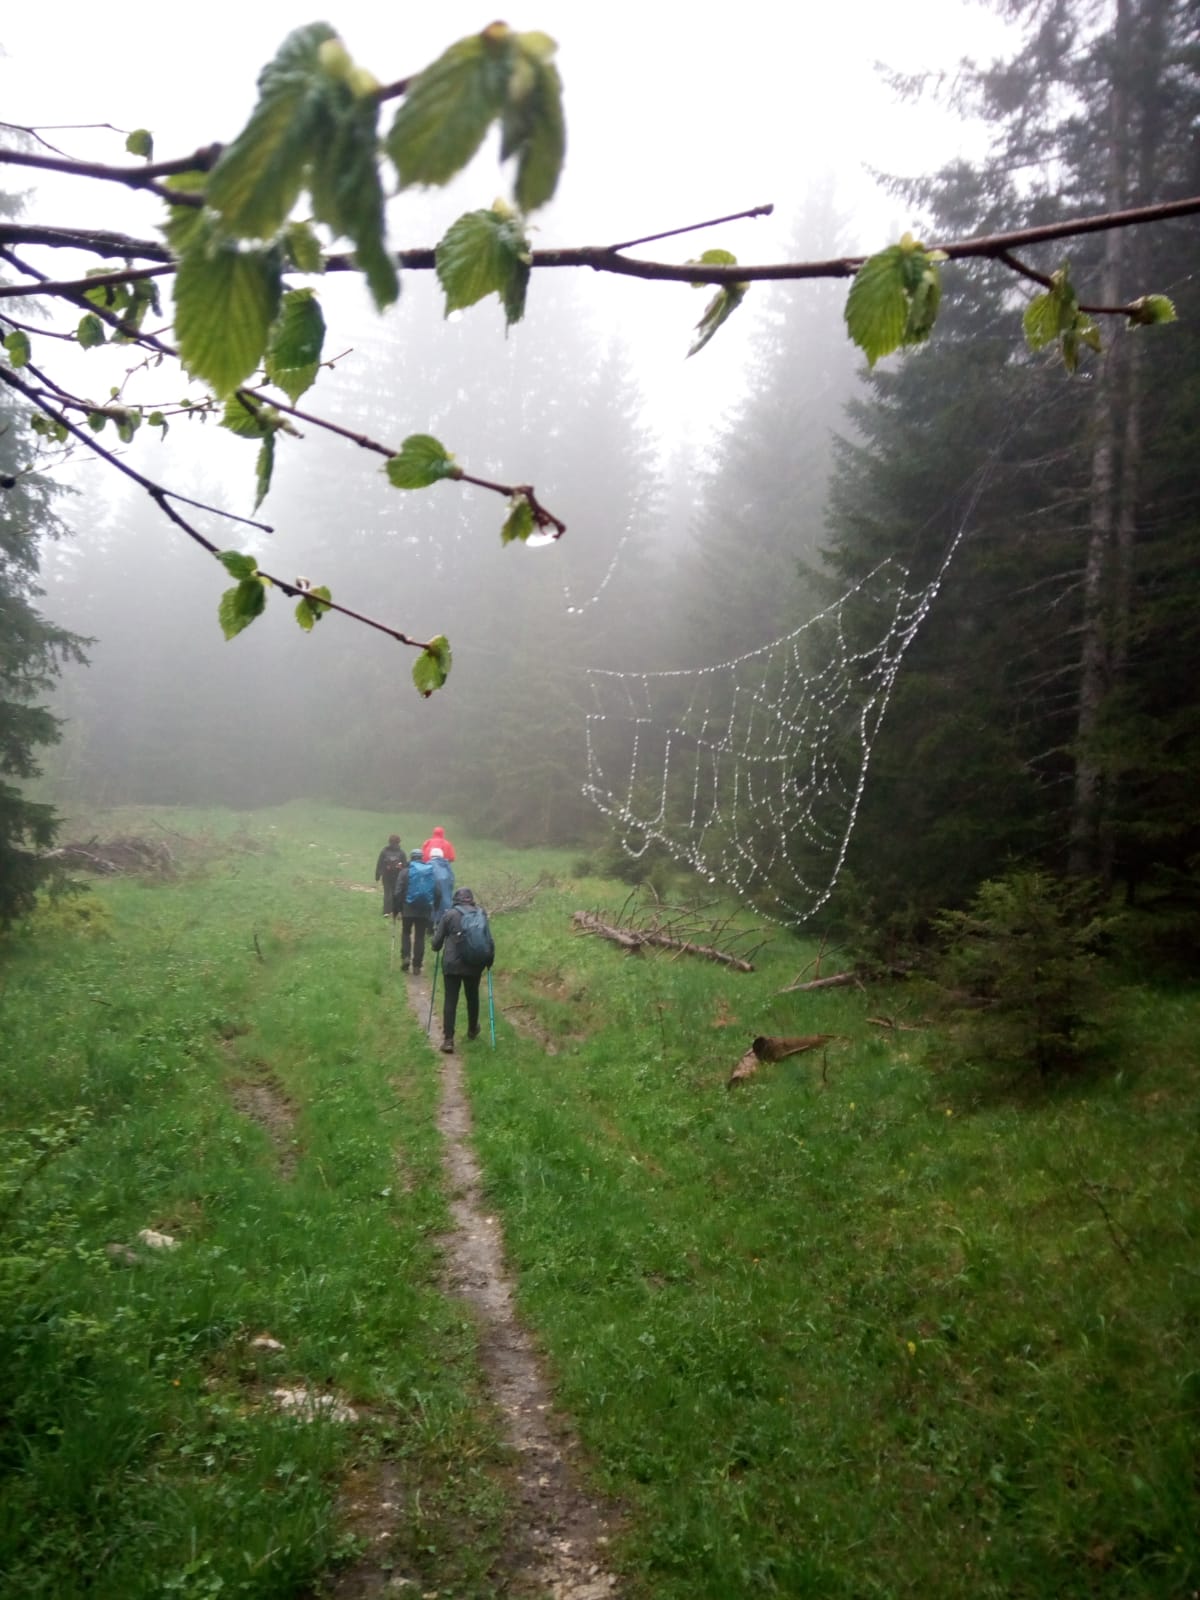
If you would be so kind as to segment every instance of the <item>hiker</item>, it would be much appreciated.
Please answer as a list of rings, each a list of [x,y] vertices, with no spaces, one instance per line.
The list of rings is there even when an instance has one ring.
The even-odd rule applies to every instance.
[[[386,845],[379,855],[375,871],[375,881],[383,883],[383,916],[395,917],[401,909],[396,896],[397,880],[407,861],[406,852],[401,848],[400,835],[391,834]]]
[[[434,898],[433,921],[435,925],[452,906],[455,886],[455,873],[447,858],[434,855],[427,861],[434,874],[435,893]]]
[[[402,918],[401,971],[420,975],[424,956],[426,935],[435,920],[436,876],[432,865],[424,862],[414,853],[407,867],[403,892],[398,909]]]
[[[437,857],[444,857],[447,861],[452,862],[457,858],[453,844],[446,838],[442,827],[438,826],[433,829],[432,835],[424,843],[422,850],[422,859],[427,862]]]
[[[450,1054],[454,1049],[454,1033],[460,989],[466,993],[468,1041],[479,1038],[479,994],[481,974],[494,963],[494,943],[486,912],[477,905],[472,890],[461,888],[454,891],[452,907],[438,922],[432,940],[433,950],[442,952],[442,970],[444,978],[443,1031],[442,1051]]]

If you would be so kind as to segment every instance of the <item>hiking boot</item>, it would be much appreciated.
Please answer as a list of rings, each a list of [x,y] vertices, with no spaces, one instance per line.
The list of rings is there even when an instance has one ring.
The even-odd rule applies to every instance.
[[[422,970],[420,966],[415,966],[411,968],[413,976],[419,976]]]
[[[443,1053],[454,1053],[454,1040],[452,1036],[444,1038],[440,1048]]]
[[[468,1042],[476,1040],[480,1037],[481,1031],[477,1025],[476,1027],[469,1029],[467,1036]]]

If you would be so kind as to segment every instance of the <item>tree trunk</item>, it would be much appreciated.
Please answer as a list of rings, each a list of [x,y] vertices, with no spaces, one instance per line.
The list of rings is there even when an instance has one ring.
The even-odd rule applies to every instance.
[[[1126,366],[1123,333],[1115,333],[1097,380],[1089,503],[1089,533],[1084,574],[1078,705],[1075,734],[1075,776],[1069,834],[1068,869],[1073,875],[1105,877],[1111,865],[1102,846],[1106,772],[1095,745],[1101,714],[1111,686],[1112,608],[1117,546],[1120,458],[1121,408]],[[1131,33],[1131,0],[1116,0],[1108,114],[1108,142],[1105,204],[1115,210],[1125,205],[1128,186],[1128,135],[1129,101],[1125,77]],[[1128,243],[1121,229],[1107,234],[1100,296],[1106,305],[1120,303]]]

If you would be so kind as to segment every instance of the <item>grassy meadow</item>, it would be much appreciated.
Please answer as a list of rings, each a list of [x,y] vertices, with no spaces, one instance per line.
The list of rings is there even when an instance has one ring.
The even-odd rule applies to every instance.
[[[583,1446],[593,1486],[620,1509],[620,1531],[607,1556],[626,1600],[736,1600],[743,1596],[1185,1596],[1200,1588],[1200,1274],[1195,991],[1123,985],[1105,1066],[1050,1087],[956,1066],[906,989],[779,995],[816,952],[779,930],[746,975],[665,953],[637,958],[571,931],[572,910],[621,907],[626,887],[576,873],[574,857],[465,839],[443,818],[460,851],[459,878],[486,902],[502,883],[545,881],[532,905],[495,918],[497,1047],[471,1046],[466,1065],[489,1201],[503,1220],[520,1307]],[[181,868],[170,883],[105,878],[10,934],[0,951],[0,1590],[6,1597],[321,1596],[368,1551],[413,1592],[470,1600],[501,1594],[513,1477],[464,1313],[438,1291],[439,1239],[448,1222],[435,1121],[439,1060],[406,1004],[377,897],[361,893],[394,817],[297,805],[253,814],[145,812],[89,820],[89,830],[166,838]],[[833,1034],[829,1047],[769,1066],[732,1091],[725,1081],[756,1033]],[[281,1411],[271,1391],[291,1387],[355,1415]],[[152,1249],[141,1230],[171,1235],[175,1249]],[[401,816],[406,845],[427,828]]]

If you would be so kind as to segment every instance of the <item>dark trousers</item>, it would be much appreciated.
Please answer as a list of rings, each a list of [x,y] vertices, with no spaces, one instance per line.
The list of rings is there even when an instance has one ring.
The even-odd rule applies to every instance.
[[[453,975],[444,973],[443,1033],[446,1039],[453,1039],[460,987],[465,994],[467,1009],[468,1032],[476,1032],[479,1026],[480,992],[481,975],[477,973],[472,975]]]
[[[402,921],[402,939],[401,948],[402,966],[406,967],[411,963],[414,972],[419,972],[423,962],[426,935],[428,924],[424,918],[403,916]]]

